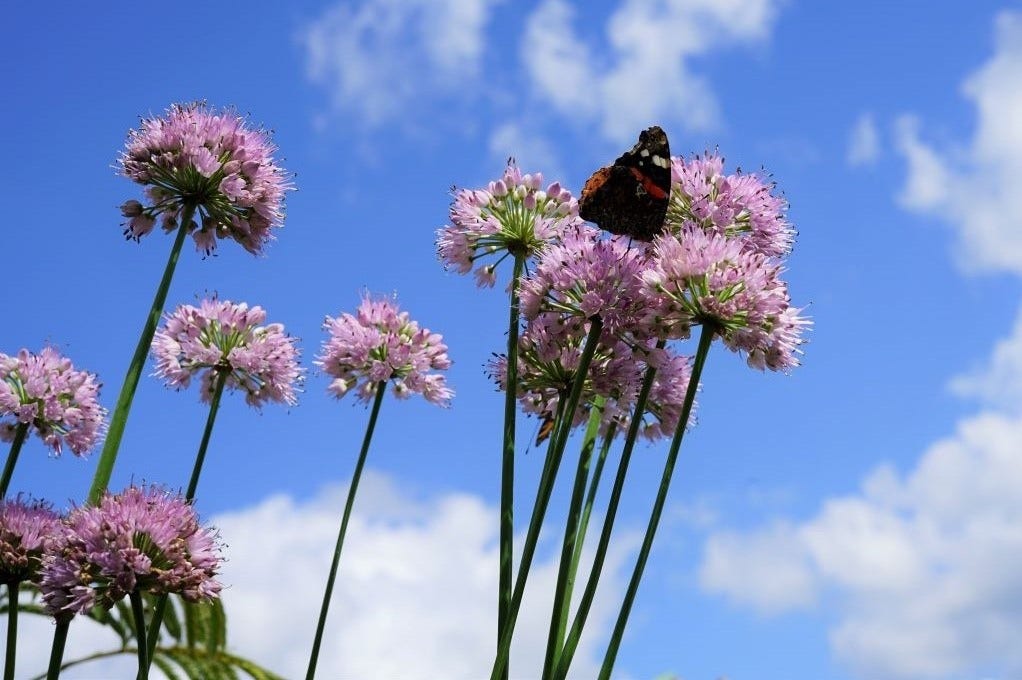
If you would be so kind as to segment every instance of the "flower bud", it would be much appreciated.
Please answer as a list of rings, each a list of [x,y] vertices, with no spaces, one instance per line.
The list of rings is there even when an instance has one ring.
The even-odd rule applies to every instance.
[[[135,217],[141,215],[143,211],[143,205],[138,201],[133,199],[127,201],[120,206],[120,209],[124,217]]]

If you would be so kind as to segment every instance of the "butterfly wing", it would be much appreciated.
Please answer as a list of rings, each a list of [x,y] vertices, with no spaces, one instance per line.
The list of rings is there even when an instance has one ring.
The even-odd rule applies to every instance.
[[[579,213],[582,218],[595,223],[601,228],[612,233],[628,235],[638,240],[649,241],[662,231],[668,204],[671,177],[669,143],[665,132],[657,125],[641,132],[638,142],[611,165],[598,170],[585,182],[579,202]]]

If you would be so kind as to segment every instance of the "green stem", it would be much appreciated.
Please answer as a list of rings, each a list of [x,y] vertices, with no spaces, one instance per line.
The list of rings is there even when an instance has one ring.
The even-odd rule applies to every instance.
[[[197,454],[189,484],[185,497],[188,502],[193,501],[211,436],[213,427],[218,411],[221,399],[229,373],[227,369],[217,368],[207,419]]]
[[[528,528],[510,605],[507,624],[500,639],[490,679],[497,680],[502,677],[504,670],[507,666],[513,632],[542,524],[555,481],[557,472],[587,376],[589,367],[599,341],[603,326],[600,317],[594,317],[581,355],[567,406],[559,420],[559,426],[555,426],[550,453],[541,478]]]
[[[161,315],[185,237],[194,214],[196,205],[185,204],[182,211],[181,222],[162,277],[140,337],[131,363],[127,371],[112,417],[88,497],[88,503],[93,504],[97,503],[108,486],[119,449],[135,392]]]
[[[604,399],[598,396],[592,406],[579,457],[573,489],[566,520],[562,549],[553,603],[548,641],[542,677],[547,678],[555,667],[563,639],[575,574],[571,569],[576,546],[582,543],[578,541],[584,493],[589,473],[589,467],[603,412]]]
[[[306,677],[309,680],[314,678],[322,639],[344,539],[360,478],[367,456],[372,436],[386,387],[386,381],[380,381],[376,387],[376,393],[363,442],[350,485],[340,527],[322,604]]]
[[[497,639],[499,643],[507,624],[512,591],[513,569],[513,509],[517,399],[519,326],[520,320],[519,283],[524,267],[525,258],[517,254],[514,261],[510,295],[504,420],[502,453],[499,546],[498,605]],[[506,680],[508,672],[506,668],[501,679]]]
[[[630,460],[656,373],[655,367],[649,366],[639,393],[626,437],[600,535],[589,576],[569,633],[559,657],[555,678],[565,678],[579,641],[596,592],[606,557],[620,499]],[[662,349],[666,343],[661,340],[657,345],[657,349]]]
[[[136,631],[137,643],[138,671],[138,680],[148,680],[149,663],[147,659],[146,629],[143,608],[142,594],[136,588],[130,592],[129,596],[133,617],[134,626]]]
[[[704,365],[716,330],[715,326],[703,324],[681,415],[667,458],[658,492],[639,554],[601,669],[599,680],[609,680],[616,658],[631,609],[644,569],[665,502],[680,448],[687,426]]]
[[[62,617],[56,621],[50,659],[47,674],[47,680],[58,680],[61,670],[61,665],[68,632],[69,626],[71,621],[71,617]]]
[[[591,480],[579,525],[578,534],[582,540],[577,541],[572,559],[569,586],[569,590],[574,582],[581,556],[582,549],[593,507],[597,488],[600,481],[608,453],[616,433],[616,425],[611,423],[604,437]],[[570,589],[568,597],[570,598]]]
[[[22,446],[27,436],[30,423],[20,423],[16,429],[9,453],[0,480],[0,499],[5,498],[14,469]]]
[[[19,591],[20,581],[7,582],[8,596],[8,625],[6,643],[6,651],[3,680],[13,680],[15,671],[19,601]]]
[[[229,373],[225,370],[217,369],[207,419],[198,450],[192,473],[185,497],[187,502],[191,503],[194,499],[199,479],[210,440],[213,427],[218,411],[221,399]],[[169,594],[160,594],[156,601],[147,634],[147,663],[151,666],[168,602]],[[141,674],[137,680],[141,680]]]

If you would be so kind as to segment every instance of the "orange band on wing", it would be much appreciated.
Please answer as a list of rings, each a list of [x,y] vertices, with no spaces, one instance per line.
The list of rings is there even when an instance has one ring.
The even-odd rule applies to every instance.
[[[639,169],[634,167],[630,168],[631,172],[641,184],[646,192],[655,199],[668,199],[668,194],[662,188],[657,185]]]

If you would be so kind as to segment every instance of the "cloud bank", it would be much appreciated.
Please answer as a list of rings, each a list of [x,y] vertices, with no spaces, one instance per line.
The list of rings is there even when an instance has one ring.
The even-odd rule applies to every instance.
[[[826,606],[834,621],[828,633],[833,653],[859,676],[870,680],[981,677],[1019,677],[1022,673],[1022,573],[1017,566],[1022,560],[1022,388],[1022,316],[1011,335],[997,344],[987,366],[976,368],[950,381],[956,393],[980,400],[986,410],[959,422],[953,433],[929,447],[910,470],[900,472],[886,465],[875,468],[855,493],[825,501],[814,515],[799,522],[778,520],[751,531],[717,531],[706,542],[699,575],[703,589],[765,613]],[[958,233],[961,263],[973,271],[1022,273],[1022,218],[1015,208],[1022,169],[1022,13],[1003,12],[996,18],[994,55],[966,81],[962,91],[977,109],[977,128],[969,141],[938,146],[924,141],[924,124],[918,116],[903,116],[895,126],[896,147],[908,166],[900,200],[907,209],[938,217]],[[870,158],[869,122],[860,119],[848,160]],[[753,576],[734,565],[764,564]]]

